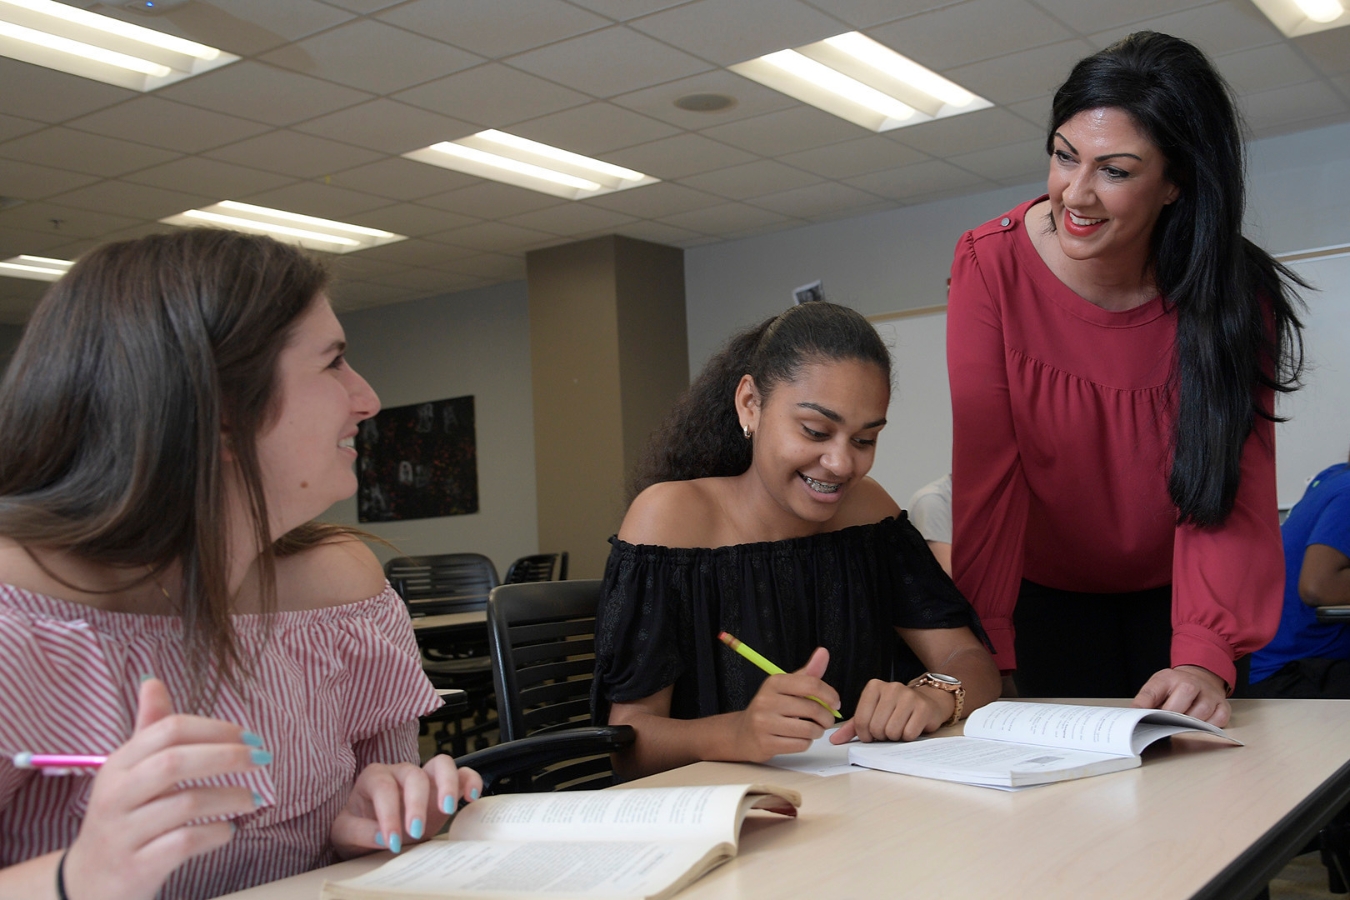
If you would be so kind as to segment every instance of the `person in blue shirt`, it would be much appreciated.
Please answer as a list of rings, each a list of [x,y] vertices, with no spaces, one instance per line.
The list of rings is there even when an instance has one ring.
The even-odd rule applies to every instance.
[[[1300,500],[1292,509],[1282,527],[1286,569],[1286,585],[1279,631],[1269,645],[1251,656],[1249,696],[1257,697],[1350,699],[1350,625],[1317,622],[1317,607],[1350,605],[1350,465],[1341,462],[1316,475]]]

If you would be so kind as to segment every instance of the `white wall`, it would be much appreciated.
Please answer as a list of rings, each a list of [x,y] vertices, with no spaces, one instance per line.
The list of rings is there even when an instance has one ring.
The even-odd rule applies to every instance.
[[[396,544],[401,552],[412,555],[446,552],[481,552],[493,559],[501,576],[514,559],[538,551],[533,423],[527,296],[523,281],[340,315],[349,342],[348,362],[370,382],[386,407],[467,395],[474,395],[480,511],[476,514],[386,523],[368,523],[360,526]],[[354,499],[332,506],[325,519],[357,525]],[[385,560],[395,553],[376,545],[376,552]]]
[[[953,250],[961,233],[1044,191],[1043,182],[687,250],[685,256],[690,358],[692,376],[733,331],[777,313],[792,303],[791,288],[821,278],[826,297],[870,315],[942,304]],[[1350,125],[1341,125],[1261,140],[1250,145],[1248,235],[1274,254],[1350,242]],[[944,347],[935,324],[941,317],[920,317],[878,326],[897,353],[897,385],[873,473],[902,505],[918,487],[948,471],[950,455],[950,410],[940,402],[947,397]],[[1321,426],[1350,440],[1350,410],[1339,411],[1335,426]],[[1308,298],[1318,316],[1325,315],[1329,297],[1311,293]],[[1335,376],[1325,367],[1309,372],[1308,381]]]

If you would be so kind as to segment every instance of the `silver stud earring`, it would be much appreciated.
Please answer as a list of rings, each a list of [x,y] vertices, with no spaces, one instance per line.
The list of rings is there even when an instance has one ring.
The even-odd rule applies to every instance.
[[[752,433],[747,424],[746,426],[743,426],[743,431],[744,437],[748,440],[752,438]]]

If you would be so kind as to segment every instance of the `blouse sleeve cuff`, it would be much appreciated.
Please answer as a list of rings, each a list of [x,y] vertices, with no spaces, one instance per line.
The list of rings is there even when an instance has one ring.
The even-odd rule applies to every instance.
[[[1006,618],[987,618],[981,620],[987,635],[992,645],[994,659],[1001,672],[1009,672],[1016,669],[1016,660],[1014,648],[1014,633],[1011,620]]]
[[[1171,648],[1172,666],[1191,665],[1201,667],[1219,676],[1225,683],[1230,695],[1236,683],[1236,669],[1229,646],[1217,635],[1197,625],[1178,625],[1174,631]]]

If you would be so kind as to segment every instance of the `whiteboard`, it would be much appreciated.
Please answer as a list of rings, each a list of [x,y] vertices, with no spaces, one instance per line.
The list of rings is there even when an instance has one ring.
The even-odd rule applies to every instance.
[[[1291,267],[1317,289],[1302,292],[1309,308],[1303,317],[1306,369],[1302,390],[1277,398],[1277,412],[1291,421],[1277,425],[1277,488],[1280,507],[1288,507],[1300,498],[1308,480],[1327,466],[1346,461],[1350,445],[1350,255],[1299,261]],[[878,323],[876,328],[893,352],[895,377],[887,424],[880,437],[871,474],[902,507],[916,490],[950,471],[952,425],[946,363],[945,311]]]

